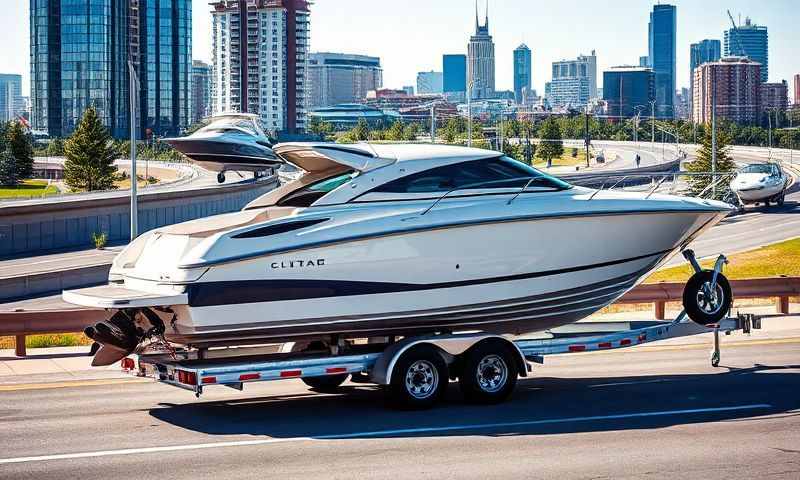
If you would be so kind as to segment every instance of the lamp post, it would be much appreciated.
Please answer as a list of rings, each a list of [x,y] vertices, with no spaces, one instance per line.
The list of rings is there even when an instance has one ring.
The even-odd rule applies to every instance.
[[[472,123],[471,102],[471,98],[473,83],[471,79],[467,83],[467,143],[468,148],[472,146]]]
[[[655,148],[655,105],[656,101],[654,100],[649,101],[651,108],[651,150],[654,154]]]
[[[132,242],[138,235],[138,213],[137,190],[136,155],[136,104],[138,79],[132,62],[128,62],[129,72],[130,122],[130,150],[131,172],[130,225],[130,238]]]

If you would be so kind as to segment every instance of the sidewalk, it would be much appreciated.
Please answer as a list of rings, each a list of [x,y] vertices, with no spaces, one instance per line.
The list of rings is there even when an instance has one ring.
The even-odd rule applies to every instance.
[[[3,385],[26,384],[91,380],[111,380],[128,379],[132,381],[142,380],[122,372],[118,363],[107,367],[91,367],[91,358],[88,354],[89,346],[30,349],[28,357],[21,358],[15,357],[12,349],[0,350],[0,393]],[[726,343],[741,343],[752,342],[757,345],[767,342],[795,341],[800,345],[800,315],[763,318],[762,330],[754,330],[749,336],[738,333],[722,337],[722,348],[724,352]],[[712,345],[712,333],[662,341],[631,348],[637,350],[669,346]],[[618,314],[596,315],[581,322],[622,322],[650,320],[649,312],[627,312]],[[741,309],[742,313],[770,314],[774,313],[774,306]],[[791,311],[798,311],[800,305],[794,304]],[[676,316],[678,312],[669,311],[668,315]]]

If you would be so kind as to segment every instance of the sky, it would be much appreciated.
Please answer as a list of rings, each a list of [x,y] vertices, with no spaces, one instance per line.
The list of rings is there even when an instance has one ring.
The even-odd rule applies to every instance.
[[[598,58],[598,84],[602,84],[602,71],[612,66],[638,64],[639,56],[647,54],[647,25],[654,0],[489,0],[490,31],[495,43],[497,90],[512,89],[512,51],[523,41],[533,51],[533,87],[543,94],[544,83],[550,80],[550,62],[590,53],[594,48]],[[384,86],[394,88],[416,84],[416,72],[441,69],[441,55],[447,53],[466,53],[468,39],[474,30],[475,3],[471,0],[314,0],[311,19],[311,50],[366,54],[380,57],[384,72]],[[770,81],[788,80],[791,85],[793,75],[800,72],[800,46],[796,30],[800,24],[800,11],[795,0],[675,0],[678,10],[677,43],[677,87],[689,86],[689,44],[707,38],[722,39],[722,32],[731,26],[725,10],[730,9],[735,18],[750,16],[756,24],[769,26],[769,61]],[[0,25],[4,41],[0,42],[0,73],[23,73],[23,95],[29,92],[29,0],[0,0],[4,10]],[[193,0],[193,57],[209,61],[211,54],[209,0]],[[478,0],[482,22],[485,0]]]

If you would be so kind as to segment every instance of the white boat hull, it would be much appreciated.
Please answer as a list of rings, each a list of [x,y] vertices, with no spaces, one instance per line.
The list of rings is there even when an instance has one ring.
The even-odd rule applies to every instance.
[[[533,219],[434,229],[347,242],[215,265],[186,287],[186,302],[170,306],[177,316],[167,326],[167,338],[177,343],[210,344],[277,338],[406,334],[427,331],[481,330],[498,333],[520,333],[543,330],[576,321],[612,303],[722,215],[718,212],[651,212]],[[126,289],[168,294],[157,282],[125,278]]]

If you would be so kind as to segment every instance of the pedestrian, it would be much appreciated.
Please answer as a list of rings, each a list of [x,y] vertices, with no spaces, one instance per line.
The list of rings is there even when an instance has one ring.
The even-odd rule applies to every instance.
[[[639,168],[640,166],[641,158],[639,154],[637,152],[635,159],[636,164],[636,168]]]

